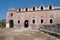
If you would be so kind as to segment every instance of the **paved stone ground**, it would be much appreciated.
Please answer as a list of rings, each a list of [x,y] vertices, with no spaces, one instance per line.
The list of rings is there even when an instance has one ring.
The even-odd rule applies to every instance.
[[[38,31],[34,31],[33,29],[33,31],[28,29],[0,29],[0,40],[60,40],[60,39],[58,39],[56,38],[43,33],[43,32]]]

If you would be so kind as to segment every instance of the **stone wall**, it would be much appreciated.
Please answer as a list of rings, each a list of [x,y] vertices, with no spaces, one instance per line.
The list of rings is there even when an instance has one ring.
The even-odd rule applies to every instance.
[[[36,6],[33,6],[32,8],[25,7],[24,9],[23,8],[20,8],[21,9],[19,13],[19,8],[17,10],[15,8],[8,9],[7,14],[6,14],[6,24],[7,26],[6,27],[9,27],[8,23],[9,24],[9,22],[10,20],[13,20],[14,23],[14,27],[17,27],[18,25],[19,27],[24,27],[24,22],[25,20],[28,20],[29,27],[28,28],[34,28],[35,29],[35,28],[38,29],[40,27],[41,24],[48,25],[51,24],[50,21],[51,18],[53,20],[53,23],[52,24],[57,24],[58,23],[58,24],[60,23],[60,9],[59,9],[60,7],[55,7],[52,4],[51,7],[52,9],[49,9],[50,4],[48,7],[45,7],[43,5],[41,5],[38,9]],[[35,20],[35,23],[33,24],[32,20]],[[43,23],[41,23],[41,19],[43,19]],[[41,6],[43,7],[43,10],[41,10]],[[18,20],[20,20],[20,23],[18,24]],[[33,7],[35,7],[35,10],[33,10]],[[26,8],[27,8],[27,11],[26,11]],[[10,15],[13,14],[13,16]],[[57,11],[56,9],[58,9]],[[19,25],[20,25],[20,26]],[[34,27],[33,27],[34,26]]]

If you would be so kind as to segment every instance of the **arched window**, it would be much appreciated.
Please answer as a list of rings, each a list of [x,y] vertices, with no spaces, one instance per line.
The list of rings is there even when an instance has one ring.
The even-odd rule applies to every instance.
[[[26,8],[26,11],[28,11],[28,8]]]
[[[41,20],[41,24],[42,24],[44,20],[42,18]]]
[[[18,25],[20,22],[20,20],[18,20]]]
[[[52,8],[51,4],[49,7],[50,11]]]
[[[41,10],[43,10],[43,6],[41,6]]]
[[[35,20],[32,20],[33,24],[35,24]]]
[[[35,11],[35,7],[33,7],[33,11]]]
[[[53,19],[50,19],[50,23],[52,24],[53,23]]]
[[[19,12],[21,12],[21,9],[19,7]]]
[[[11,18],[13,15],[13,13],[11,13]]]

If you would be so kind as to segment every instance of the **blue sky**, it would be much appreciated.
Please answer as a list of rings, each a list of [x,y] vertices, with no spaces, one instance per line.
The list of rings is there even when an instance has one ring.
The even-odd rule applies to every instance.
[[[53,4],[55,6],[60,6],[60,0],[0,0],[0,19],[6,19],[6,13],[9,8],[14,7],[15,8],[22,7],[22,8],[26,6],[31,7],[34,5],[36,5],[38,8],[42,3],[44,6],[48,6],[48,4]]]

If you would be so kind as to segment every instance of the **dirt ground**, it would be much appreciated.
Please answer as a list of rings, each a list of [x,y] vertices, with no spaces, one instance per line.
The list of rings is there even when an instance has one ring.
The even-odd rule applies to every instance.
[[[34,31],[27,29],[12,29],[14,28],[10,29],[5,29],[7,28],[4,29],[0,29],[0,40],[60,40],[60,39],[56,38],[52,36],[50,36],[46,34],[42,33],[44,32],[38,31]]]

